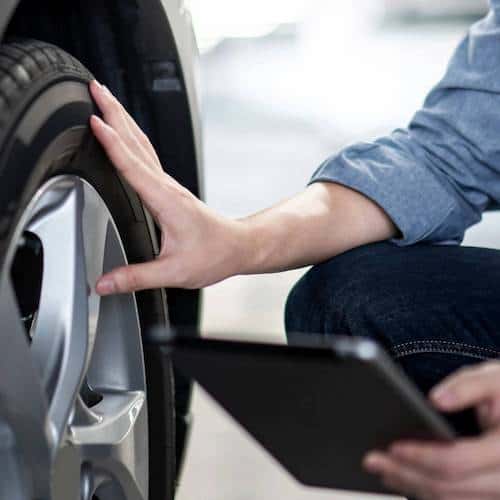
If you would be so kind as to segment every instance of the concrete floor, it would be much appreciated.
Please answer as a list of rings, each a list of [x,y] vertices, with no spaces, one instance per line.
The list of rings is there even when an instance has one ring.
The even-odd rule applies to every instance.
[[[353,3],[313,0],[317,10],[293,33],[259,40],[226,42],[203,58],[202,67],[204,95],[207,198],[210,205],[227,215],[237,217],[256,211],[300,190],[319,163],[345,143],[384,133],[405,123],[421,102],[426,92],[442,73],[449,55],[465,28],[459,25],[378,29],[374,21],[353,13]],[[178,500],[254,500],[273,497],[291,500],[340,499],[369,499],[368,495],[319,491],[304,488],[297,483],[217,406],[197,388],[194,398],[195,425],[178,496]],[[271,276],[237,277],[205,290],[203,331],[221,333],[230,338],[264,338],[284,343],[283,306],[288,292],[303,270]],[[492,217],[472,235],[472,242],[495,246],[496,220]]]

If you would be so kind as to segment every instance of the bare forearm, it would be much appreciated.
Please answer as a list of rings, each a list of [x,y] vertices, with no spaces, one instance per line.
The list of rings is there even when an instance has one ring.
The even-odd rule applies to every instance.
[[[246,230],[246,253],[241,274],[249,274],[281,271],[318,263],[353,248],[366,244],[389,239],[397,235],[397,230],[389,217],[377,204],[358,192],[334,183],[315,183],[307,188],[304,192],[273,207],[241,220]]]
[[[104,295],[130,292],[150,288],[202,288],[237,274],[274,272],[317,263],[357,246],[390,238],[396,234],[396,229],[382,209],[363,195],[337,184],[316,183],[300,194],[269,209],[242,220],[233,220],[219,215],[165,173],[156,153],[148,139],[116,99],[97,82],[92,82],[91,92],[103,114],[104,120],[94,115],[91,120],[92,130],[117,170],[136,191],[156,221],[162,233],[162,243],[159,255],[151,261],[117,268],[101,277],[96,285],[97,292]]]

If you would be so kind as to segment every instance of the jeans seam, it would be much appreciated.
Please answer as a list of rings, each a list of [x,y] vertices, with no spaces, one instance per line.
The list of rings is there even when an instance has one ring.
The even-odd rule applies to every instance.
[[[424,341],[415,341],[399,344],[392,347],[393,356],[397,359],[404,356],[414,354],[433,353],[454,354],[481,359],[489,359],[500,356],[500,352],[491,348],[476,346],[469,344],[451,341],[433,340],[426,340]]]

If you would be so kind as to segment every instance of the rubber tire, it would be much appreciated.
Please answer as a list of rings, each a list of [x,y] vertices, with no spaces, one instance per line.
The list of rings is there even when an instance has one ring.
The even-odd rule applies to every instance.
[[[118,227],[129,262],[138,262],[153,258],[156,243],[153,229],[136,194],[121,180],[90,132],[88,126],[89,116],[96,111],[88,92],[88,85],[91,75],[78,61],[57,47],[39,41],[21,40],[0,46],[0,272],[7,273],[5,257],[15,226],[27,204],[40,185],[51,177],[63,174],[77,175],[90,182],[104,200]],[[148,396],[149,434],[150,500],[168,500],[174,498],[175,472],[175,412],[173,376],[170,364],[160,353],[157,347],[144,345]],[[148,291],[136,294],[143,336],[153,325],[168,324],[166,300],[163,291]]]

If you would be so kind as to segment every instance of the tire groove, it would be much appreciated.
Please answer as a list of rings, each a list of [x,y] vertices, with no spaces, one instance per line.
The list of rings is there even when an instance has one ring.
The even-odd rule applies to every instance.
[[[79,64],[73,56],[53,45],[35,40],[28,39],[21,41],[17,40],[9,44],[0,45],[0,98],[3,103],[1,111],[8,111],[7,115],[14,110],[17,101],[24,88],[35,80],[44,76],[48,76],[52,73],[63,71],[72,73],[75,77],[90,80],[93,76]],[[9,122],[9,116],[3,116],[0,122],[0,131],[3,124]],[[32,71],[36,69],[36,75],[27,70],[28,65]]]

